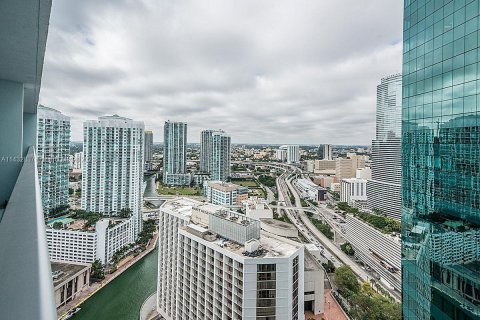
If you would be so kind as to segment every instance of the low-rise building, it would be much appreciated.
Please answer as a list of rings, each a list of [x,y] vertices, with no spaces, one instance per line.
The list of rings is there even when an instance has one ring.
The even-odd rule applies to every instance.
[[[54,222],[49,224],[46,229],[48,247],[51,260],[79,263],[92,263],[98,259],[104,264],[109,263],[114,253],[124,246],[134,242],[134,217],[127,219],[102,219],[95,224],[95,227],[85,231],[83,228],[77,228],[76,224],[71,224],[65,225],[60,229],[56,229],[52,227]],[[83,225],[83,221],[79,224]]]
[[[208,202],[213,204],[227,206],[232,206],[241,205],[242,201],[248,199],[248,188],[237,185],[236,184],[219,181],[204,181],[204,194],[206,197]]]
[[[341,183],[337,182],[333,182],[335,183],[331,183],[330,188],[331,191],[334,192],[340,192],[341,190]]]
[[[265,200],[261,200],[257,198],[258,199],[253,199],[241,202],[245,211],[246,216],[250,218],[257,219],[272,219],[273,217],[273,211],[268,205]]]
[[[296,185],[299,190],[301,194],[301,197],[304,198],[314,201],[322,201],[326,200],[326,189],[315,184],[309,179],[297,179],[296,181]]]
[[[51,266],[54,290],[55,292],[55,303],[57,308],[58,308],[74,300],[78,294],[88,288],[90,284],[90,272],[91,264],[72,263],[68,263],[61,261],[51,261]]]

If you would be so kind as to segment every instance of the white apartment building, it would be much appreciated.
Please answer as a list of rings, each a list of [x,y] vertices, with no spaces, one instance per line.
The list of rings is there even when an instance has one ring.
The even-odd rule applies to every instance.
[[[360,179],[369,180],[371,179],[372,175],[372,171],[370,167],[366,167],[364,168],[358,168],[356,171],[356,175],[355,177]]]
[[[47,241],[50,258],[50,260],[55,260],[80,263],[93,263],[97,258],[97,241],[98,235],[94,232],[78,231],[59,229],[55,229],[48,227],[46,229]]]
[[[97,222],[93,231],[87,231],[64,229],[55,229],[47,226],[46,230],[48,247],[51,260],[55,260],[80,263],[93,263],[97,258],[104,264],[110,262],[113,254],[126,245],[132,243],[136,240],[133,235],[135,218],[133,217],[129,219],[103,219]]]
[[[45,217],[56,216],[67,208],[68,204],[68,183],[69,163],[70,141],[70,118],[55,109],[40,105],[38,106],[37,127],[37,138],[36,145],[37,157],[38,161],[37,165],[40,185],[41,197]]]
[[[123,207],[131,210],[135,218],[134,231],[135,237],[142,229],[142,215],[141,211],[143,194],[144,149],[144,123],[115,115],[100,117],[96,120],[91,120],[84,122],[84,143],[83,147],[84,159],[82,174],[82,195],[81,206],[83,210],[96,212],[115,217]]]
[[[283,162],[287,160],[287,153],[286,149],[279,149],[275,150],[276,159],[281,161]]]
[[[309,179],[297,179],[296,182],[296,186],[299,190],[302,198],[307,199],[314,201],[322,201],[326,200],[326,189],[317,185],[314,183]]]
[[[294,164],[299,162],[300,160],[300,149],[298,145],[288,145],[287,148],[287,163],[290,164]]]
[[[353,247],[355,251],[355,255],[359,257],[362,261],[372,268],[384,279],[396,289],[401,292],[401,242],[399,236],[395,235],[385,234],[357,218],[347,214],[345,228],[345,238]]]
[[[355,178],[348,179],[344,179],[341,181],[340,200],[342,202],[346,202],[352,207],[355,201],[367,201],[366,186],[367,180]]]
[[[203,192],[208,202],[217,205],[227,206],[231,206],[240,205],[242,201],[248,199],[248,188],[243,187],[235,184],[219,181],[205,181],[203,185]]]
[[[187,199],[175,199],[164,203],[161,208],[160,221],[159,260],[157,298],[157,309],[161,316],[168,320],[182,319],[304,319],[304,248],[300,243],[285,241],[281,238],[260,234],[260,222],[224,208]]]

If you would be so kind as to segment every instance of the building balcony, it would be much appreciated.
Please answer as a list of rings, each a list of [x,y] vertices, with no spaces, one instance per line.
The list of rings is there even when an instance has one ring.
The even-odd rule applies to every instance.
[[[34,148],[30,146],[13,189],[0,221],[0,287],[4,293],[0,302],[1,317],[7,319],[28,319],[51,320],[56,319],[56,311],[54,301],[54,294],[49,255],[48,253],[44,221],[36,164],[36,160]]]

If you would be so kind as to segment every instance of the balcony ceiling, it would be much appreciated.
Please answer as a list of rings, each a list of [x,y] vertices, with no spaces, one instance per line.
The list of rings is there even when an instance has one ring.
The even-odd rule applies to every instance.
[[[25,94],[24,107],[25,112],[36,112],[36,108],[38,101],[47,35],[51,4],[51,0],[0,0],[0,79],[25,83]]]

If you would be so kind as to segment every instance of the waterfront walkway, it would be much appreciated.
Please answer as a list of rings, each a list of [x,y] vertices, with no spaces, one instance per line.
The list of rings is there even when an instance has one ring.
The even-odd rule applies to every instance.
[[[57,315],[58,319],[64,319],[69,311],[74,309],[78,307],[87,300],[98,291],[115,279],[133,265],[155,249],[158,239],[158,233],[155,233],[153,239],[149,243],[145,251],[142,252],[137,256],[129,260],[124,264],[117,269],[114,273],[106,275],[104,279],[100,282],[96,282],[92,284],[87,288],[81,292],[77,294],[74,300],[61,307],[57,309]]]
[[[157,292],[154,292],[142,305],[141,309],[140,310],[140,320],[152,320],[161,319],[156,309],[156,300]]]

